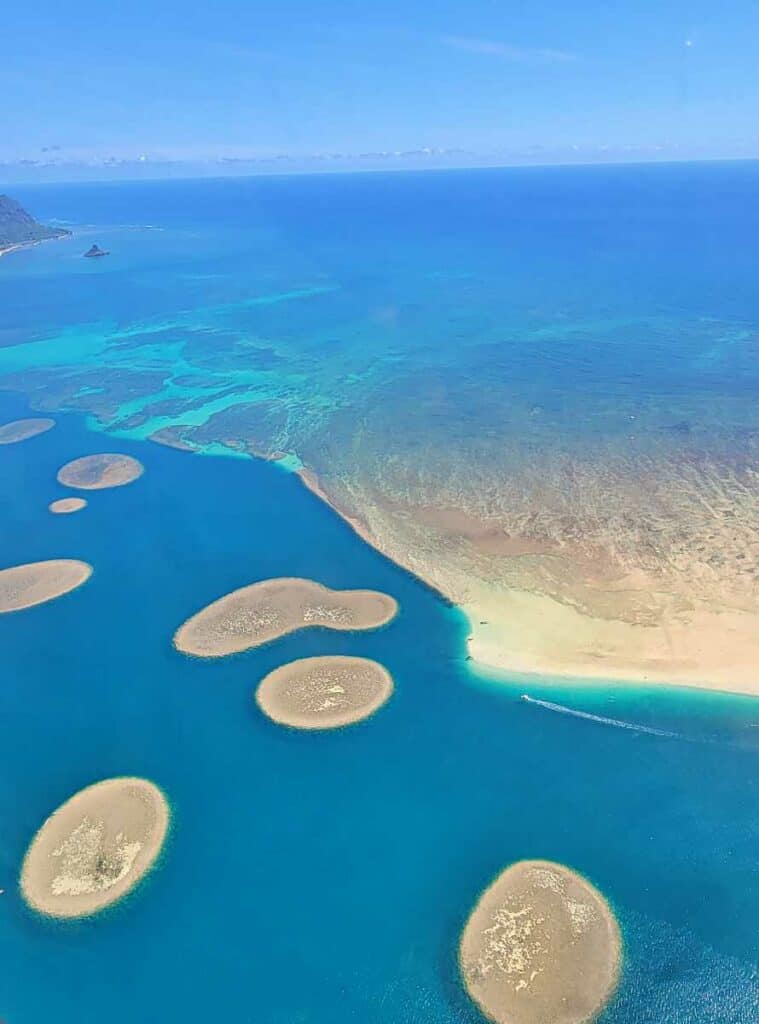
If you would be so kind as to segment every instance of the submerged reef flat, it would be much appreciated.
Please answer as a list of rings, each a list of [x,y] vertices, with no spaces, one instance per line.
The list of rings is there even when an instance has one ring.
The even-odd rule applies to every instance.
[[[331,729],[356,723],[370,716],[389,699],[393,691],[393,680],[389,673],[381,664],[369,659],[350,656],[323,656],[300,659],[277,668],[263,679],[256,692],[256,700],[262,712],[276,723],[302,729]]]
[[[38,410],[76,409],[94,416],[103,429],[193,450],[269,457],[288,452],[306,484],[331,504],[369,542],[464,610],[472,623],[469,653],[479,664],[513,672],[693,685],[759,694],[759,420],[756,324],[718,313],[706,318],[679,302],[654,314],[584,274],[588,265],[571,281],[549,254],[556,241],[552,222],[540,246],[527,242],[538,263],[485,261],[465,274],[411,274],[408,295],[390,309],[380,299],[391,283],[376,281],[358,303],[350,290],[283,292],[186,312],[107,328],[82,327],[0,348],[0,384],[31,397]],[[467,247],[464,226],[448,255],[457,263]],[[649,298],[663,285],[659,267],[643,289]]]
[[[601,894],[587,881],[568,868],[555,863],[537,860],[519,862],[506,869],[483,893],[468,920],[460,941],[459,963],[466,990],[487,1017],[498,1024],[585,1024],[598,1016],[616,989],[621,963],[621,940],[615,917]]]
[[[13,421],[0,426],[0,446],[24,441],[47,431],[56,425],[52,418],[42,418],[30,418]]]
[[[54,500],[49,505],[49,511],[55,514],[69,514],[81,510],[87,506],[87,499],[76,497],[70,497]]]
[[[20,883],[23,896],[29,905],[44,914],[60,918],[73,918],[89,916],[116,902],[137,884],[153,864],[161,849],[167,833],[170,813],[166,798],[151,781],[126,777],[104,780],[83,789],[58,808],[44,823],[31,843],[22,867]]]
[[[81,457],[66,464],[58,472],[57,479],[62,484],[73,488],[91,490],[110,488],[126,485],[140,477],[144,471],[144,467],[138,460],[126,455],[108,453]]]
[[[361,630],[377,628],[391,621],[397,613],[398,604],[390,595],[368,590],[333,590],[311,580],[296,578],[279,578],[259,582],[236,590],[207,606],[187,620],[174,635],[174,646],[184,653],[200,657],[218,657],[238,653],[268,642],[302,628],[318,626],[339,630]]]
[[[19,565],[0,570],[0,613],[22,610],[54,599],[82,585],[92,574],[92,566],[83,561],[67,559],[55,559]]]
[[[303,482],[335,508],[367,541],[464,609],[471,623],[469,652],[478,663],[505,671],[690,685],[759,695],[759,476],[747,456],[733,457],[728,446],[708,457],[677,456],[668,435],[650,455],[611,452],[550,455],[548,450],[534,454],[532,465],[521,453],[499,452],[499,460],[466,453],[441,465],[440,452],[423,449],[417,460],[425,470],[382,457],[359,462],[361,469],[308,475]]]

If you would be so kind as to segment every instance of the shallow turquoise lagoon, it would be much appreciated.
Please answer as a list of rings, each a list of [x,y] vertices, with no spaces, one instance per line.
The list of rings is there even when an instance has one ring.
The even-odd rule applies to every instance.
[[[111,439],[86,431],[80,418],[60,416],[56,430],[2,452],[3,501],[0,510],[0,563],[69,555],[91,561],[96,571],[86,586],[58,601],[0,619],[2,741],[0,871],[0,1014],[8,1021],[140,1020],[444,1024],[479,1020],[462,991],[455,966],[458,934],[479,891],[509,861],[533,856],[563,861],[590,877],[612,901],[624,929],[625,959],[622,989],[603,1019],[608,1024],[753,1024],[759,1005],[756,930],[759,908],[756,861],[759,730],[751,701],[690,691],[560,687],[556,684],[476,678],[465,661],[465,624],[455,610],[365,545],[291,475],[268,463],[188,454],[144,443],[121,442],[118,447],[145,462],[146,475],[130,487],[93,494],[88,509],[69,517],[50,516],[46,504],[61,493],[55,470],[69,457],[114,447]],[[96,779],[122,773],[145,775],[164,787],[174,811],[172,834],[159,867],[128,901],[101,916],[77,923],[52,923],[27,911],[17,891],[17,874],[26,845],[44,817],[68,795]],[[309,630],[242,656],[211,663],[184,658],[170,646],[174,628],[203,603],[248,581],[295,572],[336,587],[363,586],[386,590],[400,600],[401,615],[381,632],[351,635]],[[251,694],[260,676],[287,659],[330,652],[364,654],[386,663],[398,683],[392,701],[368,723],[331,734],[308,735],[278,729],[257,713]],[[519,700],[522,692],[576,710],[677,735],[664,737],[558,712]],[[23,414],[25,406],[4,397],[2,419]]]

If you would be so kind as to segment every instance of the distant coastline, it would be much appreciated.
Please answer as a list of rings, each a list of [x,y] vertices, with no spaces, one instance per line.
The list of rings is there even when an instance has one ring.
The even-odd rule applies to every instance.
[[[68,237],[72,234],[68,229],[51,227],[40,223],[14,199],[7,195],[0,195],[0,256],[49,240]]]

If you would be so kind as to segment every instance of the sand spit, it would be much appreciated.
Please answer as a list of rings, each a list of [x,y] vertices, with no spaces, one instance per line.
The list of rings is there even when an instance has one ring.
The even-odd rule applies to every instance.
[[[135,886],[150,868],[159,854],[168,830],[169,808],[165,797],[153,783],[143,779],[126,777],[104,780],[83,789],[58,808],[43,824],[30,845],[23,864],[20,882],[22,894],[29,905],[44,914],[61,918],[87,917],[116,902]]]
[[[58,472],[57,479],[63,485],[79,489],[94,490],[122,486],[132,482],[141,476],[144,471],[143,465],[137,460],[127,455],[109,453],[81,457],[66,464]]]
[[[335,510],[363,539],[461,609],[471,622],[468,655],[482,667],[500,672],[589,680],[596,679],[678,685],[759,696],[759,592],[749,579],[759,556],[754,516],[749,508],[736,517],[735,534],[746,539],[735,563],[746,566],[741,573],[728,568],[705,581],[696,560],[678,570],[681,584],[649,570],[636,569],[633,556],[612,571],[600,555],[595,561],[564,544],[561,557],[527,530],[506,531],[496,522],[455,509],[452,504],[419,506],[378,500],[377,494],[346,489],[343,481],[322,481],[309,469],[298,474],[308,489]],[[735,547],[736,539],[727,535],[725,545]]]
[[[93,571],[92,566],[83,561],[66,559],[56,559],[20,565],[0,570],[0,613],[22,610],[51,600],[63,595],[85,583]]]
[[[276,723],[300,729],[328,729],[346,726],[367,719],[389,699],[393,691],[393,679],[382,665],[370,659],[350,656],[323,656],[300,659],[275,669],[262,680],[256,692],[256,700],[262,712]]]
[[[174,646],[182,652],[199,657],[218,657],[238,653],[271,641],[301,628],[316,626],[348,631],[378,628],[392,620],[398,611],[397,601],[385,594],[368,590],[333,590],[311,580],[296,578],[278,578],[255,583],[237,590],[217,600],[194,615],[179,628],[174,637]]]
[[[687,686],[759,696],[759,617],[755,612],[694,601],[685,614],[676,609],[663,614],[661,622],[655,625],[626,622],[587,614],[544,595],[473,582],[462,607],[472,625],[468,649],[475,662],[495,670],[568,678]]]
[[[49,511],[55,514],[69,514],[79,511],[87,506],[87,500],[82,498],[75,497],[56,499],[48,505]]]
[[[467,923],[461,938],[459,957],[461,973],[467,992],[487,1017],[499,1024],[584,1024],[595,1019],[608,1002],[617,985],[621,959],[621,940],[615,917],[600,893],[588,882],[568,868],[555,863],[535,860],[516,863],[505,870],[482,894]]]
[[[24,441],[47,431],[55,426],[55,420],[48,418],[28,418],[10,422],[0,426],[0,446]]]

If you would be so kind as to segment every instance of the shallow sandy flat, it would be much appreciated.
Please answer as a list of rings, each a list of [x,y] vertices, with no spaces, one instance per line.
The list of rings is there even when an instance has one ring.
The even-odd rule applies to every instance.
[[[759,696],[759,617],[752,611],[715,606],[707,602],[694,603],[684,614],[676,608],[662,614],[661,622],[648,625],[592,616],[543,595],[491,585],[480,585],[473,581],[469,600],[462,606],[472,626],[468,649],[475,662],[497,670],[540,675],[683,685]]]
[[[277,668],[263,679],[256,692],[256,700],[262,712],[276,723],[302,729],[329,729],[353,724],[370,716],[389,699],[393,691],[393,680],[389,673],[381,664],[369,659],[350,656],[324,656],[300,659]]]
[[[0,570],[0,612],[11,612],[32,607],[58,597],[82,585],[90,576],[93,570],[91,565],[80,560],[56,559],[20,565]]]
[[[506,869],[482,894],[463,931],[459,953],[461,975],[468,993],[487,1017],[499,1024],[584,1024],[595,1019],[613,994],[618,981],[621,958],[621,941],[616,919],[602,896],[588,881],[562,865],[544,861],[522,861]]]
[[[94,490],[122,486],[132,482],[142,475],[144,468],[139,461],[127,455],[107,453],[81,457],[66,464],[58,472],[57,479],[63,485],[79,489]]]
[[[681,521],[689,542],[678,540],[677,556],[666,543],[647,563],[636,550],[620,554],[612,540],[585,540],[582,524],[566,526],[573,539],[534,536],[540,532],[501,517],[458,511],[452,503],[438,506],[379,501],[377,491],[368,495],[329,481],[329,489],[309,470],[298,474],[309,489],[341,515],[365,541],[420,578],[465,612],[470,622],[469,655],[482,666],[500,672],[680,685],[759,695],[759,533],[753,493],[747,486],[716,487],[724,520],[703,512],[709,521],[708,556],[689,535],[706,535],[708,524],[694,520],[693,507],[706,508],[687,491],[689,515]],[[656,518],[665,534],[680,522],[675,510]],[[624,502],[612,502],[612,508],[624,508]]]
[[[397,613],[397,602],[387,594],[366,590],[333,590],[311,580],[296,578],[278,578],[255,583],[228,594],[204,608],[185,622],[174,635],[174,645],[182,652],[200,657],[217,657],[238,653],[273,640],[298,629],[315,626],[339,630],[360,630],[377,628],[389,622]]]
[[[0,445],[4,445],[21,442],[45,432],[55,426],[55,420],[48,418],[28,418],[10,422],[0,426]]]
[[[153,864],[165,840],[169,822],[169,807],[163,794],[152,782],[138,778],[115,778],[102,781],[83,789],[62,805],[45,821],[32,842],[23,863],[20,882],[23,897],[36,910],[53,917],[70,918],[88,916],[116,902],[135,886]]]
[[[82,498],[73,497],[58,499],[49,504],[49,511],[55,514],[69,514],[81,510],[87,506],[87,500]]]

